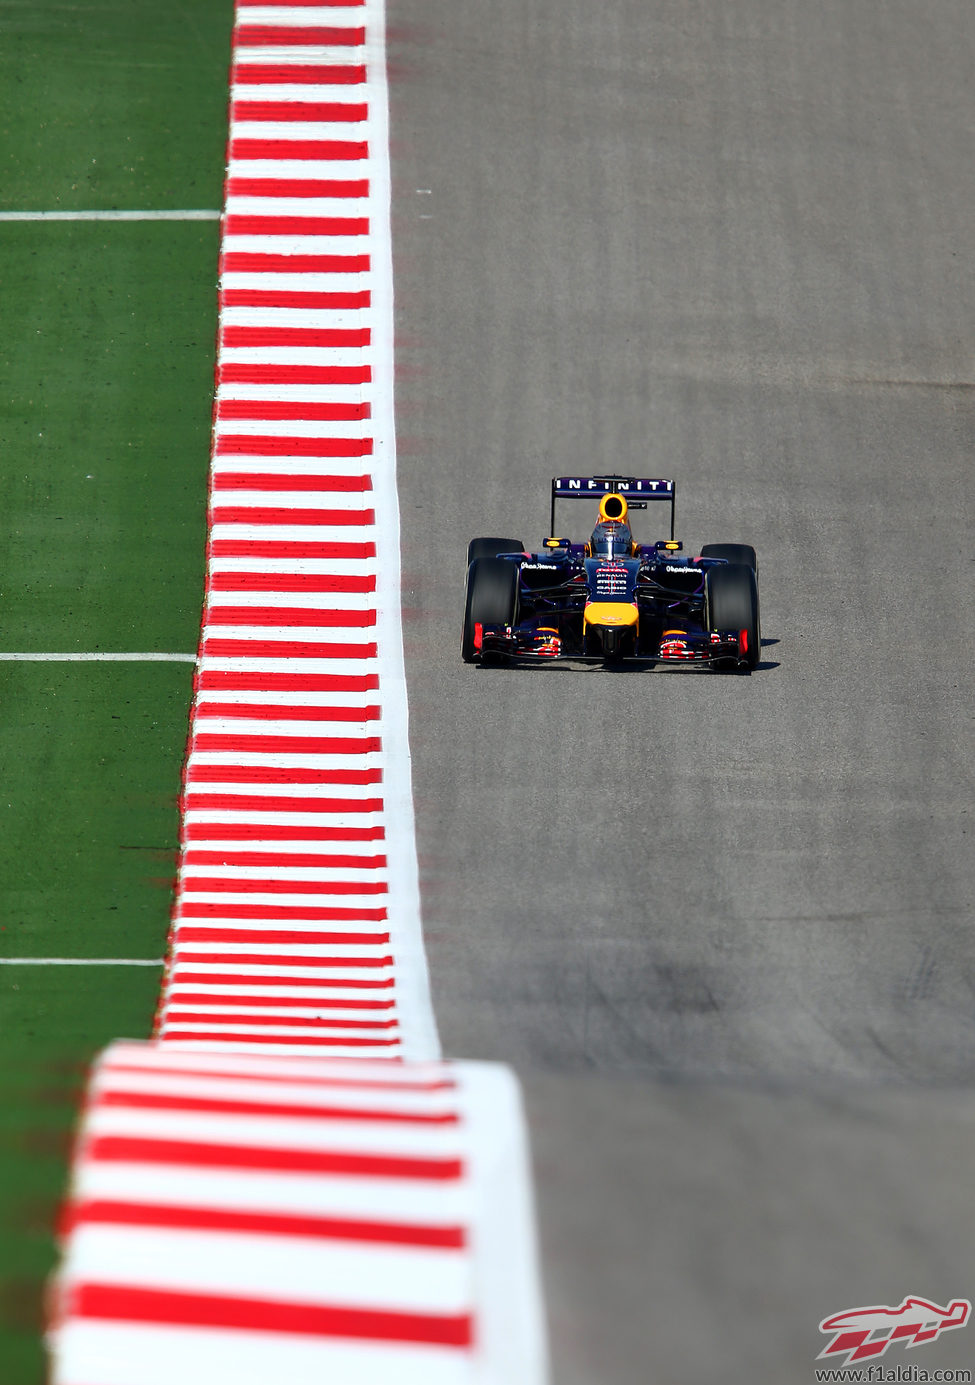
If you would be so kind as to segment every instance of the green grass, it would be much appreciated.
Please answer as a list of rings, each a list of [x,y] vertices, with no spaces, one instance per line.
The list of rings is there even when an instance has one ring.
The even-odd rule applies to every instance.
[[[217,223],[0,223],[0,651],[194,651],[199,633],[216,307]],[[166,941],[178,830],[177,803],[191,685],[190,664],[0,663],[0,956],[159,957]],[[0,211],[219,209],[222,192],[232,0],[102,0],[0,0]],[[0,1384],[39,1385],[46,1375],[41,1338],[43,1283],[55,1261],[54,1216],[63,1193],[72,1134],[87,1064],[112,1038],[149,1035],[160,980],[156,968],[0,966]]]
[[[219,208],[221,200],[232,0],[114,0],[61,0],[0,0],[0,210]]]
[[[0,976],[0,1204],[0,1377],[6,1385],[31,1385],[44,1379],[42,1340],[44,1286],[55,1263],[53,1230],[64,1193],[65,1170],[88,1063],[114,1037],[145,1037],[161,975],[155,968],[1,967]]]
[[[4,517],[0,547],[0,637],[6,650],[196,650],[205,537],[201,498],[206,483],[211,419],[218,231],[215,223],[85,223],[0,223],[0,257],[10,281],[0,302],[0,447],[5,462],[0,473],[0,512]]]
[[[185,747],[192,666],[187,664],[55,663],[0,663],[0,698],[5,711],[0,723],[0,877],[5,881],[0,956],[159,957],[163,951],[176,861],[179,775]]]

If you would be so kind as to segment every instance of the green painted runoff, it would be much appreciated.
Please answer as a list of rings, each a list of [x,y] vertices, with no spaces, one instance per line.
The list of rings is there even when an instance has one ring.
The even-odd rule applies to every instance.
[[[96,1053],[115,1037],[142,1037],[158,991],[160,974],[157,968],[108,968],[0,966],[0,1257],[0,1378],[8,1385],[35,1385],[44,1379],[42,1344],[44,1288],[54,1262],[53,1233],[65,1194],[65,1173],[88,1065]]]
[[[161,957],[164,947],[176,861],[180,773],[186,742],[193,665],[124,663],[0,663],[0,877],[5,882],[0,930],[0,957]],[[7,1028],[0,1015],[0,1045]]]
[[[194,652],[199,634],[217,303],[217,222],[0,221],[0,652]],[[0,662],[0,957],[160,957],[168,928],[178,828],[177,806],[192,679],[191,664]],[[0,0],[0,212],[218,210],[222,200],[232,0],[72,0]],[[42,1340],[44,1284],[56,1260],[54,1229],[85,1072],[94,1054],[114,1038],[149,1034],[161,977],[158,968],[0,965],[0,1382],[39,1385],[47,1377]]]
[[[70,5],[51,0],[0,0],[0,210],[179,209],[219,209],[222,200],[232,0],[170,0],[74,0]]]
[[[11,278],[0,299],[0,456],[0,590],[2,598],[1,646],[9,651],[196,651],[205,549],[205,489],[211,423],[218,244],[217,223],[0,223],[0,263]]]

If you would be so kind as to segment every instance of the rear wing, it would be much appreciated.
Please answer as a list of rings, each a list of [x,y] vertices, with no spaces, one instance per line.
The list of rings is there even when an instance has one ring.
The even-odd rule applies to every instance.
[[[630,508],[643,509],[649,501],[669,501],[671,510],[670,538],[674,538],[675,524],[676,482],[671,479],[640,478],[613,474],[592,476],[565,476],[552,478],[550,534],[555,535],[555,505],[557,499],[589,499],[605,493],[616,492],[625,497]]]

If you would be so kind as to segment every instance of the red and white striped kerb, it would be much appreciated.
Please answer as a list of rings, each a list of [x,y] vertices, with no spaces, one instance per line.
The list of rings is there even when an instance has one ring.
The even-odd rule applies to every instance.
[[[381,8],[368,4],[268,7],[239,4],[232,75],[210,508],[209,573],[183,800],[183,851],[169,965],[156,1032],[163,1041],[197,1048],[227,1042],[258,1053],[282,1050],[348,1057],[432,1058],[439,1055],[419,924],[402,657],[392,384],[392,280],[389,229],[389,173]]]
[[[402,646],[393,400],[392,295],[383,1],[263,6],[237,0],[221,262],[220,317],[211,476],[207,588],[182,799],[182,852],[170,947],[153,1044],[116,1043],[95,1067],[78,1141],[61,1268],[52,1297],[52,1385],[512,1385],[544,1385],[545,1365],[524,1125],[515,1080],[503,1067],[441,1062],[420,927]]]
[[[487,1064],[416,1064],[190,1051],[176,1045],[116,1043],[103,1055],[93,1075],[80,1131],[65,1225],[69,1251],[51,1293],[56,1385],[323,1385],[379,1385],[501,1385],[542,1380],[536,1287],[533,1280],[526,1148],[516,1086],[506,1068]]]

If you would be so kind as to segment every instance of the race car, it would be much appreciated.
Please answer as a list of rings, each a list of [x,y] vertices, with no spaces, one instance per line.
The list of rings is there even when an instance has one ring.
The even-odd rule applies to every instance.
[[[563,476],[552,479],[550,535],[539,552],[527,552],[520,540],[483,537],[470,541],[461,657],[468,663],[581,660],[613,665],[632,662],[748,672],[757,667],[761,652],[757,557],[752,545],[737,543],[706,544],[695,557],[684,556],[682,543],[674,538],[676,484],[673,480],[615,475]],[[598,499],[598,519],[587,543],[556,536],[556,501]],[[629,516],[660,501],[670,503],[670,538],[644,544],[634,541]]]

